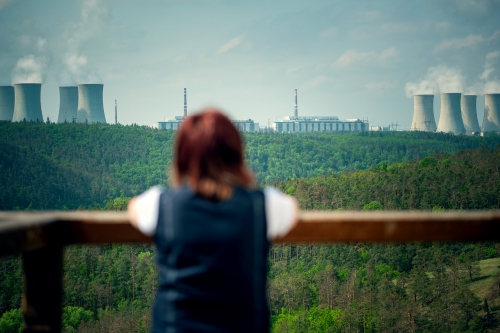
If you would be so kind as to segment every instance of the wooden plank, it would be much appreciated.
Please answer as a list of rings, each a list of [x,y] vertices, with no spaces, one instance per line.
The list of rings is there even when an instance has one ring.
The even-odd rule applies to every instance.
[[[299,224],[285,237],[277,239],[275,243],[297,243],[368,242],[402,242],[425,241],[483,241],[500,239],[500,211],[487,211],[485,212],[441,212],[437,213],[427,212],[301,212]]]
[[[344,242],[400,242],[423,241],[473,241],[500,240],[500,211],[456,212],[410,212],[360,212],[302,211],[297,227],[284,237],[276,240],[277,243],[321,243]],[[23,228],[32,229],[39,225],[50,225],[57,223],[59,237],[66,244],[78,243],[83,244],[116,243],[146,243],[151,242],[151,238],[143,235],[128,224],[127,214],[123,212],[52,212],[50,213],[22,213],[22,216],[17,213],[0,213],[0,236],[12,229],[13,221],[24,221],[22,228],[16,225],[17,232]],[[10,227],[1,227],[6,222],[10,222]]]

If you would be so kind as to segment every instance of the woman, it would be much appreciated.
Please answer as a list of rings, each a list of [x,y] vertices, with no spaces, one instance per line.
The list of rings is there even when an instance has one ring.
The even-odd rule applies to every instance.
[[[267,332],[269,328],[269,312],[266,299],[266,269],[269,241],[288,232],[297,222],[297,205],[296,200],[274,189],[260,191],[252,190],[253,174],[244,166],[242,140],[236,128],[226,116],[215,110],[207,110],[187,118],[178,133],[176,144],[173,171],[174,190],[165,190],[155,187],[132,199],[128,208],[131,223],[146,235],[152,235],[157,248],[157,260],[160,276],[160,283],[153,311],[153,332]]]

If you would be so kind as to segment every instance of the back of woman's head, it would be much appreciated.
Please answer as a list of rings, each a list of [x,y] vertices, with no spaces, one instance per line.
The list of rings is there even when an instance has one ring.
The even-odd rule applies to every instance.
[[[220,112],[214,109],[207,109],[198,114],[186,118],[179,131],[177,137],[174,164],[174,186],[185,182],[196,192],[206,198],[224,200],[230,197],[234,186],[250,186],[253,182],[253,174],[245,167],[243,159],[243,145],[239,132],[228,118]]]

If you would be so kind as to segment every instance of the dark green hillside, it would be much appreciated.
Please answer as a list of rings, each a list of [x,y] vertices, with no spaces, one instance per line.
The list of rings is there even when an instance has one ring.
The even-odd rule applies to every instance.
[[[91,206],[95,204],[102,206],[111,199],[118,197],[129,197],[157,184],[168,185],[167,165],[171,162],[175,132],[136,126],[68,124],[8,123],[0,122],[0,209],[72,209]],[[406,162],[438,152],[453,153],[460,149],[475,148],[484,145],[492,147],[500,143],[500,137],[480,138],[431,133],[397,132],[365,132],[340,134],[324,133],[297,135],[269,134],[245,134],[247,159],[255,173],[259,182],[269,182],[294,178],[311,177],[344,171],[368,169],[384,161],[390,164],[394,162]]]
[[[387,210],[412,210],[419,209],[430,210],[434,208],[462,210],[477,209],[500,209],[500,145],[492,149],[484,147],[472,150],[460,151],[453,155],[439,154],[432,157],[425,157],[417,163],[406,162],[389,164],[382,162],[369,170],[354,172],[347,172],[311,178],[288,180],[277,184],[283,191],[297,197],[303,209],[336,209],[343,208],[351,210],[363,209],[365,205],[375,201]]]

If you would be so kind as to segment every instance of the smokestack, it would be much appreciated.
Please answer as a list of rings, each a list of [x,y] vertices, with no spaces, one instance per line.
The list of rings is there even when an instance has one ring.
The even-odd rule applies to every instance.
[[[294,98],[295,96],[294,112],[294,116],[297,117],[298,117],[298,111],[297,96],[297,89],[295,89],[295,94]]]
[[[10,86],[0,86],[0,121],[12,121],[14,109],[14,104],[15,98],[14,91],[14,87]]]
[[[493,94],[484,94],[485,102],[485,108],[482,127],[482,132],[495,131],[500,133],[500,93]]]
[[[13,115],[12,120],[14,122],[19,122],[25,119],[28,121],[43,121],[43,117],[41,107],[41,83],[20,83],[18,84],[14,84],[15,102]]]
[[[115,98],[115,126],[117,123],[117,101]]]
[[[477,95],[462,95],[461,100],[461,112],[462,118],[464,125],[466,134],[479,133],[480,129],[478,121],[476,105],[477,99]]]
[[[461,93],[441,93],[441,104],[440,117],[438,126],[437,131],[446,133],[448,132],[452,132],[455,134],[465,134],[465,130],[462,118],[460,102],[461,98]]]
[[[64,87],[59,87],[60,95],[60,106],[58,118],[58,123],[71,122],[77,118],[78,102],[78,86],[66,86]]]
[[[103,106],[103,84],[79,84],[78,87],[78,101],[77,122],[83,122],[87,121],[90,123],[106,123],[106,121]]]
[[[436,124],[434,115],[433,104],[434,95],[413,95],[414,103],[414,110],[412,122],[410,129],[412,131],[419,131],[436,132]]]
[[[184,88],[184,116],[186,119],[187,115],[187,97],[186,88]]]

